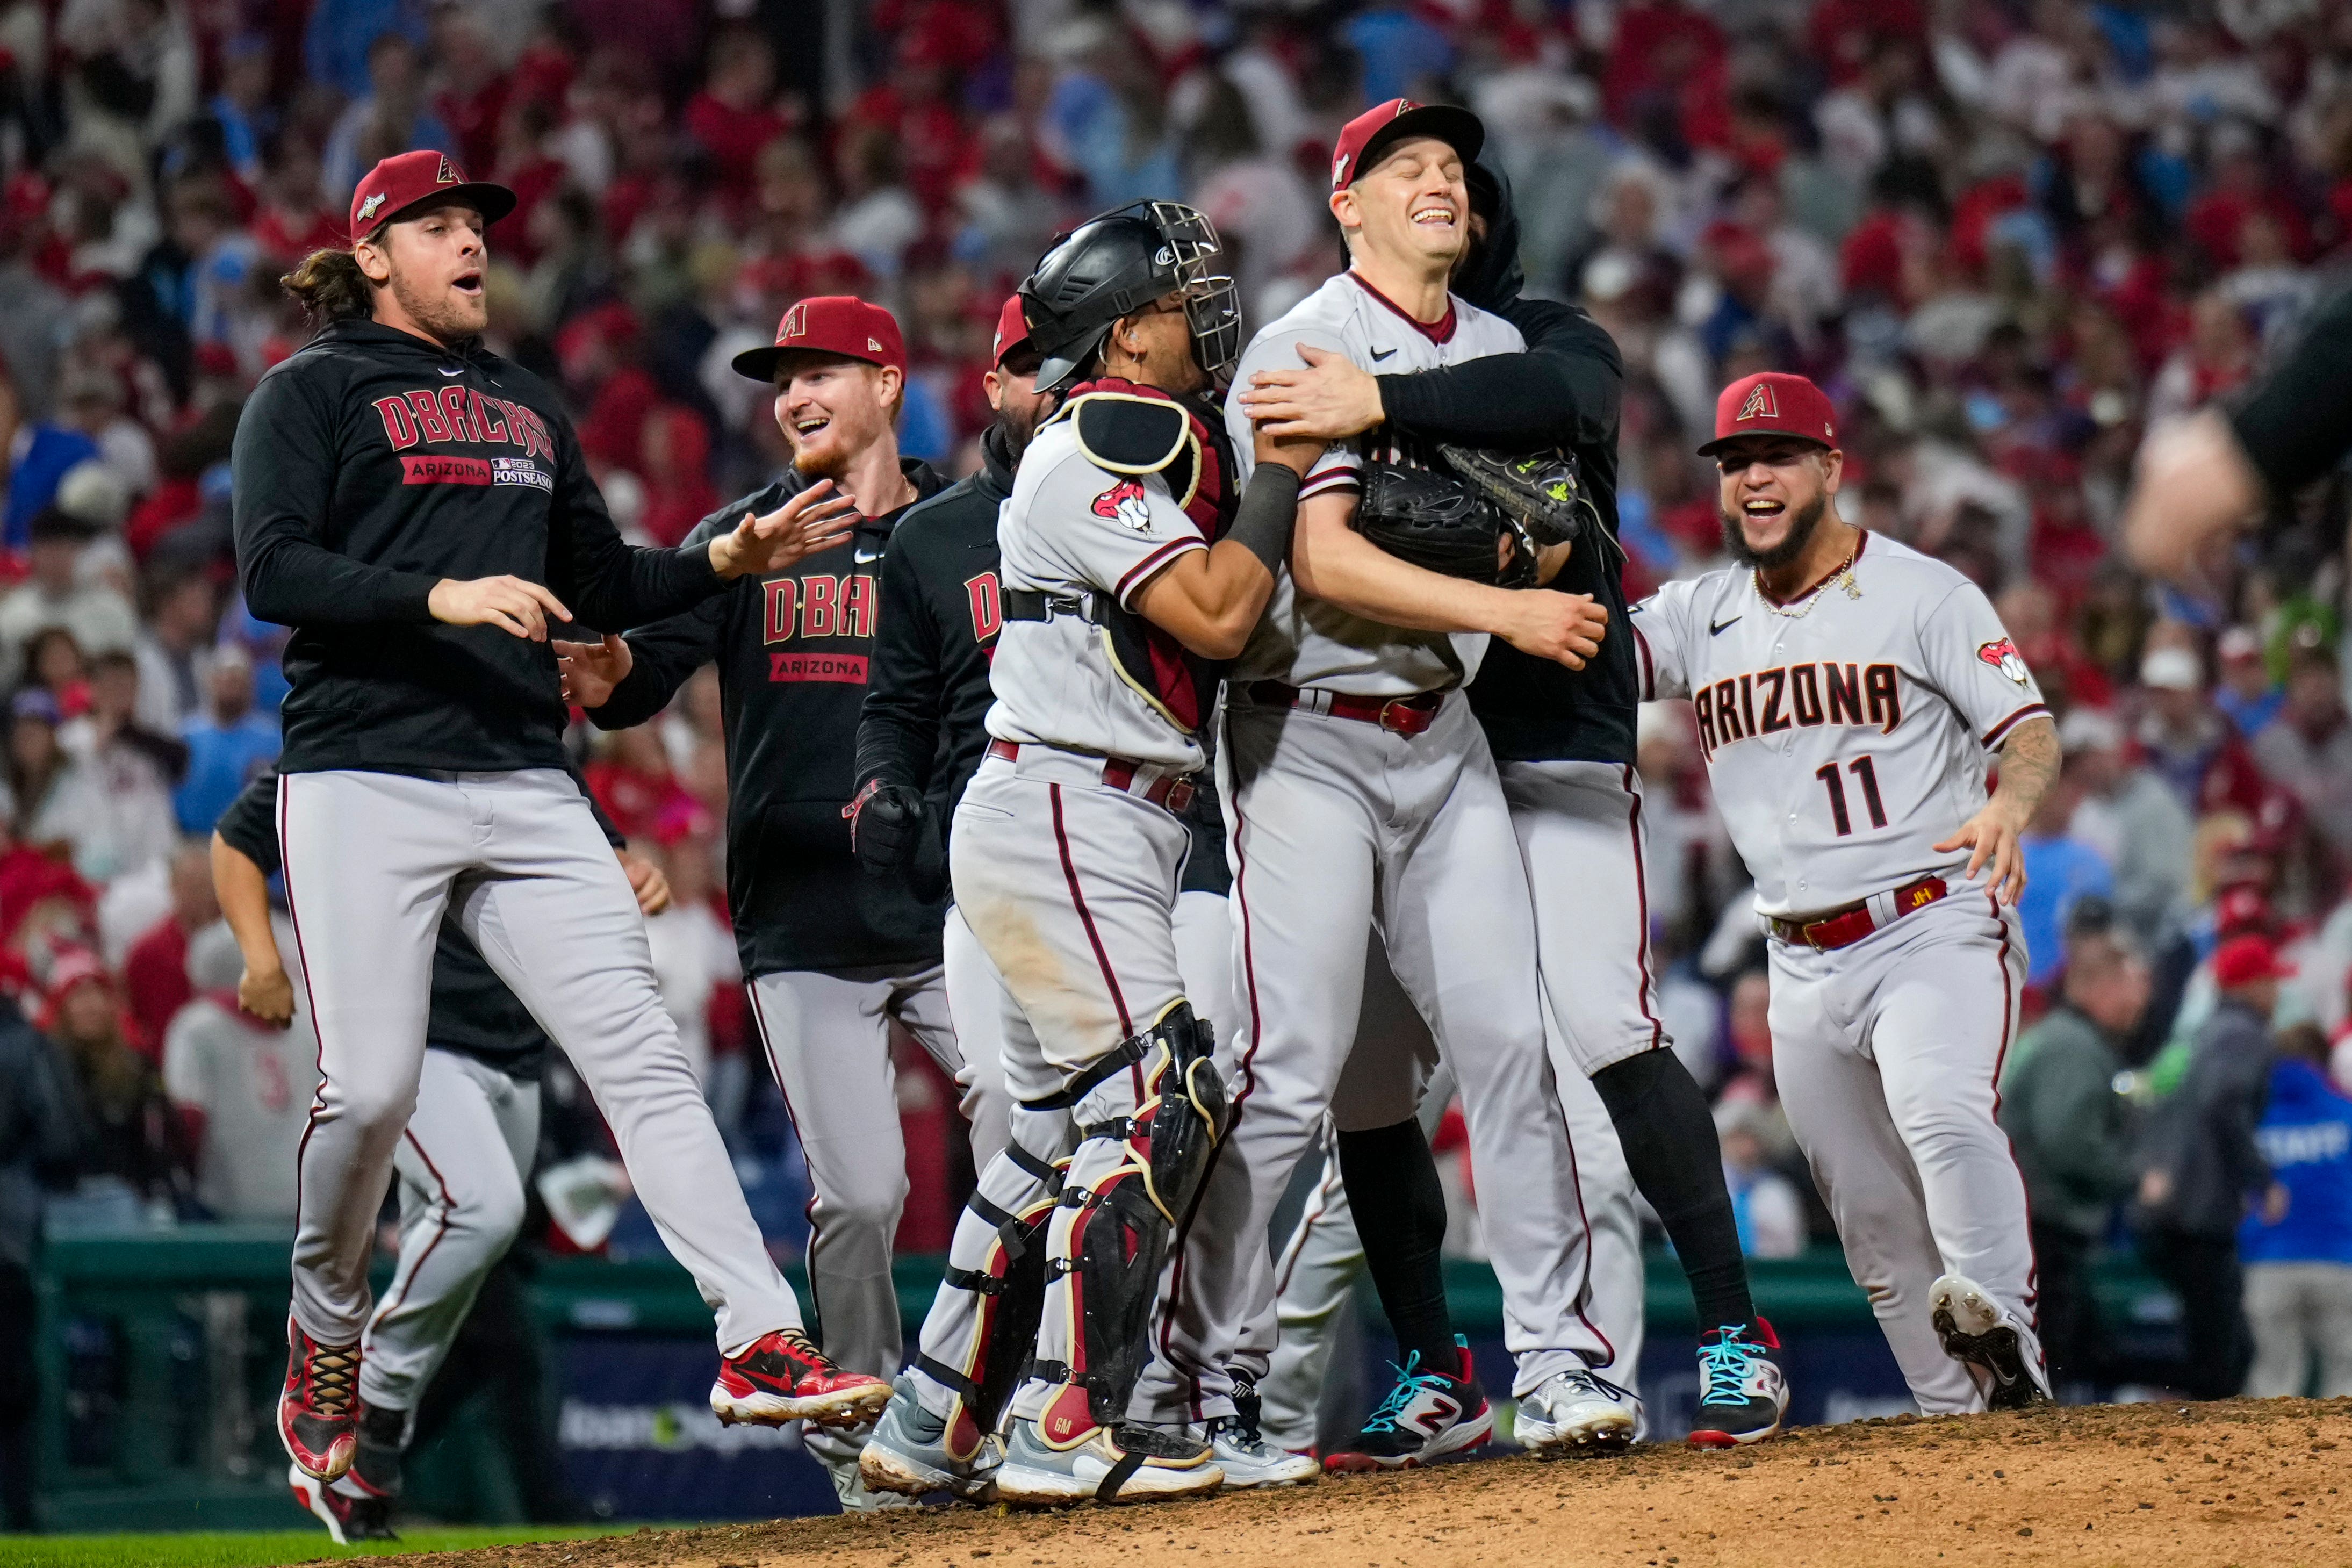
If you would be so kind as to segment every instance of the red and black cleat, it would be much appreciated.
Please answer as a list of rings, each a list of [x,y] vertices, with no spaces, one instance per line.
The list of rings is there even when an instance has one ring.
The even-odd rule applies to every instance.
[[[350,1494],[340,1484],[322,1481],[304,1473],[299,1468],[291,1468],[288,1478],[296,1503],[322,1522],[338,1546],[373,1541],[394,1541],[399,1539],[390,1523],[390,1500],[379,1496]]]
[[[359,1345],[327,1346],[312,1340],[289,1317],[289,1360],[278,1412],[278,1425],[283,1445],[298,1469],[321,1480],[334,1480],[351,1468],[355,1452],[361,1407],[357,1386],[361,1358]]]
[[[771,1331],[737,1354],[724,1358],[709,1396],[710,1406],[722,1424],[749,1423],[774,1426],[800,1419],[830,1427],[856,1427],[877,1416],[889,1401],[890,1386],[877,1377],[844,1371],[827,1359],[802,1331],[796,1329]]]

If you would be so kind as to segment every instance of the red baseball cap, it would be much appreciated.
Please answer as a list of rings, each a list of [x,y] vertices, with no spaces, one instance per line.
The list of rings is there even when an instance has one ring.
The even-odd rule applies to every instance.
[[[447,155],[427,148],[382,159],[362,178],[352,194],[348,229],[353,244],[428,201],[469,205],[480,212],[487,225],[508,216],[518,204],[514,192],[500,184],[468,180],[460,167]]]
[[[1008,298],[1001,309],[994,333],[992,347],[992,364],[1000,368],[1008,355],[1026,347],[1032,347],[1021,295],[1017,292]]]
[[[1454,148],[1466,163],[1475,162],[1484,143],[1484,124],[1469,110],[1449,105],[1423,105],[1401,98],[1384,102],[1349,121],[1340,132],[1333,154],[1330,188],[1336,192],[1350,184],[1394,142],[1410,135],[1435,137]]]
[[[1804,376],[1765,371],[1727,385],[1717,400],[1715,437],[1696,449],[1702,455],[1712,455],[1727,441],[1753,435],[1781,435],[1802,438],[1832,449],[1837,447],[1834,409],[1822,391]]]
[[[2282,963],[2271,940],[2261,934],[2244,934],[2221,942],[2212,956],[2216,986],[2227,990],[2265,979],[2284,978],[2296,973],[2295,966]]]
[[[807,353],[838,355],[905,372],[907,361],[900,330],[891,311],[852,295],[806,297],[792,306],[781,319],[773,346],[739,353],[730,363],[735,373],[758,381],[772,382],[777,366],[786,353]]]

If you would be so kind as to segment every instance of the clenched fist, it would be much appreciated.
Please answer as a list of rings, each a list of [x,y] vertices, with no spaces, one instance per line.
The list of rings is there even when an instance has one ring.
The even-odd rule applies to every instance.
[[[910,785],[873,783],[844,811],[850,822],[853,847],[861,867],[870,875],[884,876],[895,873],[908,863],[924,830],[927,805],[921,794]]]

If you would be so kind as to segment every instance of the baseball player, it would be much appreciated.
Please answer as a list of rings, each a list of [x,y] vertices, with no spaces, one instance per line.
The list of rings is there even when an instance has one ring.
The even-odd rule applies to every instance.
[[[278,1427],[295,1465],[327,1481],[351,1468],[362,1408],[358,1387],[375,1213],[419,1093],[436,938],[445,910],[573,1061],[603,1108],[646,1207],[716,1312],[722,1366],[710,1400],[722,1419],[859,1421],[887,1392],[876,1379],[840,1372],[802,1334],[796,1300],[768,1256],[656,987],[635,899],[564,764],[564,709],[546,625],[571,619],[567,599],[593,625],[629,625],[691,607],[736,577],[782,569],[834,539],[849,520],[816,496],[676,552],[625,547],[604,510],[558,398],[535,377],[483,347],[485,227],[515,204],[503,186],[468,182],[444,154],[422,151],[381,161],[355,188],[351,213],[353,249],[315,252],[287,281],[325,329],[258,383],[239,423],[234,454],[234,523],[243,592],[255,616],[291,626],[277,822],[289,908],[320,1049],[321,1083],[302,1146],[289,1360]]]
[[[871,1485],[982,1491],[1018,1506],[1154,1498],[1212,1491],[1224,1479],[1211,1444],[1183,1432],[1126,1425],[1171,1235],[1188,1214],[1227,1117],[1225,1084],[1180,963],[1174,921],[1192,836],[1182,819],[1215,697],[1216,662],[1239,652],[1289,547],[1298,477],[1314,450],[1267,447],[1257,478],[1236,500],[1222,435],[1179,399],[1207,389],[1230,364],[1240,330],[1232,280],[1210,274],[1217,237],[1197,211],[1148,201],[1091,219],[1053,248],[1021,289],[1043,389],[1065,399],[1024,454],[998,525],[1003,623],[993,658],[987,754],[958,804],[950,852],[957,903],[1004,986],[1004,1070],[1015,1102],[1012,1144],[986,1169],[961,1222],[921,1351],[865,1453]],[[1020,1345],[994,1331],[1016,1248],[1044,1254],[1044,1296],[1031,1359],[1008,1405],[1001,1463],[981,1430],[986,1389]]]
[[[291,1465],[288,1479],[299,1503],[325,1524],[337,1544],[394,1537],[390,1519],[417,1405],[462,1326],[480,1285],[520,1232],[538,1138],[539,1088],[548,1040],[527,1009],[485,963],[451,915],[445,915],[434,955],[432,1004],[418,1102],[394,1158],[401,1211],[399,1258],[390,1289],[363,1331],[360,1389],[363,1408],[352,1468],[328,1483]],[[273,771],[250,782],[215,827],[211,849],[215,891],[245,962],[237,990],[240,1007],[266,1023],[285,1026],[299,1005],[267,883],[281,868],[274,824],[278,782]],[[598,810],[597,825],[617,853],[647,916],[667,908],[669,891],[657,868],[626,855],[620,834]]]
[[[1139,1411],[1164,1423],[1227,1415],[1234,1375],[1263,1379],[1271,1345],[1272,1280],[1263,1240],[1273,1208],[1328,1109],[1358,1032],[1369,936],[1377,925],[1392,971],[1458,1075],[1476,1165],[1521,1196],[1481,1215],[1505,1300],[1523,1419],[1555,1444],[1623,1438],[1637,1420],[1630,1400],[1595,1376],[1613,1353],[1590,1321],[1581,1200],[1544,1040],[1528,885],[1492,755],[1462,692],[1496,632],[1542,658],[1580,661],[1596,654],[1607,615],[1586,595],[1506,589],[1429,572],[1381,549],[1351,527],[1367,464],[1428,471],[1431,456],[1402,431],[1385,426],[1368,439],[1325,449],[1301,486],[1296,546],[1231,680],[1220,771],[1235,876],[1238,967],[1246,1016],[1233,1142],[1189,1235],[1178,1327],[1148,1373]],[[1468,111],[1394,100],[1349,122],[1336,148],[1330,204],[1349,247],[1351,266],[1255,338],[1240,373],[1302,365],[1301,343],[1387,371],[1426,370],[1525,347],[1511,325],[1448,293],[1447,280],[1466,243],[1470,213],[1464,173],[1484,137]],[[1482,1441],[1487,1416],[1469,1368],[1452,1346],[1433,1346],[1408,1367],[1418,1459]],[[1392,1126],[1415,1110],[1419,1063],[1399,1061],[1386,1096],[1350,1097],[1379,1113],[1349,1128]],[[1226,416],[1238,447],[1251,427],[1248,409],[1233,402]],[[1209,1292],[1194,1282],[1230,1279],[1244,1288]]]
[[[1644,699],[1690,698],[1718,805],[1751,876],[1769,943],[1774,1066],[1783,1106],[1834,1220],[1855,1280],[1866,1290],[1920,1410],[1929,1414],[2025,1406],[2050,1397],[2033,1321],[2033,1271],[2022,1181],[1996,1119],[1996,1079],[2016,1021],[2026,956],[2013,906],[2024,881],[2018,836],[2059,770],[2057,733],[2031,674],[1982,593],[1953,568],[1845,522],[1836,510],[1842,466],[1832,405],[1803,377],[1767,372],[1735,383],[1720,395],[1714,439],[1726,548],[1738,564],[1666,586],[1633,612]],[[1999,787],[1987,798],[1986,759],[1998,754]]]
[[[807,1262],[819,1340],[840,1367],[887,1377],[901,1365],[901,1330],[889,1260],[908,1184],[889,1044],[890,1025],[898,1022],[958,1084],[978,1161],[985,1163],[1005,1138],[1000,1075],[966,1063],[950,1016],[942,970],[940,879],[935,859],[925,886],[860,875],[852,847],[855,751],[887,571],[880,563],[899,518],[945,483],[927,464],[899,456],[894,422],[904,395],[905,356],[898,325],[888,310],[849,296],[803,299],[784,313],[773,345],[737,355],[735,371],[774,386],[774,415],[793,458],[778,480],[712,515],[688,537],[689,548],[809,492],[833,485],[860,514],[852,534],[785,573],[749,581],[682,614],[591,647],[561,644],[569,691],[601,729],[630,726],[655,717],[701,664],[718,661],[730,766],[728,893],[755,1022],[806,1158],[813,1189]],[[875,1505],[856,1474],[863,1431],[809,1435],[846,1509]]]
[[[997,418],[982,437],[982,469],[912,510],[895,531],[886,554],[881,628],[859,732],[857,851],[869,871],[891,875],[930,858],[929,835],[944,831],[990,741],[983,721],[992,701],[988,658],[1003,620],[997,534],[998,508],[1012,492],[1014,468],[1054,399],[1034,391],[1039,363],[1017,293],[1002,307],[996,339],[996,364],[983,380]],[[1192,839],[1172,920],[1179,967],[1189,997],[1215,1027],[1220,1068],[1230,1068],[1227,1045],[1234,1037],[1229,889],[1222,819],[1203,773],[1183,815]],[[993,1065],[1003,1059],[1001,1020],[1010,1002],[1004,986],[958,907],[950,905],[944,938],[948,994],[959,1037],[971,1059]],[[1235,1415],[1203,1433],[1228,1489],[1293,1485],[1315,1478],[1314,1463],[1265,1444],[1245,1394]],[[966,1270],[950,1276],[966,1314],[982,1311],[983,1275]],[[980,1391],[969,1370],[926,1359],[929,1375],[977,1399]],[[887,1488],[902,1472],[878,1457],[869,1479]],[[997,1300],[990,1331],[1021,1337]],[[971,1336],[941,1328],[941,1337],[959,1342]]]
[[[1639,1363],[1643,1279],[1635,1183],[1662,1216],[1689,1279],[1705,1332],[1692,1440],[1719,1446],[1758,1441],[1777,1432],[1788,1402],[1769,1327],[1756,1317],[1706,1097],[1669,1047],[1649,975],[1640,781],[1633,767],[1639,673],[1632,639],[1618,637],[1581,670],[1531,657],[1507,644],[1490,647],[1469,696],[1497,760],[1534,898],[1547,1028],[1591,1226],[1597,1318],[1629,1372]],[[1590,593],[1615,616],[1625,613],[1614,504],[1620,362],[1613,342],[1576,307],[1521,299],[1517,223],[1506,180],[1480,164],[1467,169],[1476,242],[1451,285],[1459,296],[1506,315],[1526,336],[1529,351],[1412,374],[1370,375],[1343,358],[1308,348],[1309,369],[1260,373],[1238,399],[1280,435],[1346,439],[1389,420],[1429,437],[1508,452],[1567,446],[1604,536],[1572,552],[1557,583]],[[1330,1239],[1301,1235],[1284,1275],[1307,1298],[1277,1308],[1286,1323],[1328,1321],[1318,1294],[1346,1270],[1328,1249],[1349,1250],[1344,1203],[1322,1206],[1317,1223]],[[1339,1153],[1349,1184],[1425,1165],[1417,1122],[1391,1129],[1340,1134]],[[1424,1205],[1385,1204],[1365,1249],[1409,1247],[1395,1215],[1437,1212]],[[1423,1246],[1428,1297],[1439,1290],[1433,1237]],[[1283,1363],[1301,1367],[1309,1351],[1285,1346]],[[1383,1445],[1377,1431],[1360,1448],[1377,1458]]]

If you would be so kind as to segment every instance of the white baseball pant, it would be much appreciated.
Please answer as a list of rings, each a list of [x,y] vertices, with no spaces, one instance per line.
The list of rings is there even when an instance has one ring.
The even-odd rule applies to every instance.
[[[1930,1321],[1929,1293],[1935,1279],[1949,1271],[1970,1279],[2015,1321],[2035,1359],[2033,1261],[2022,1179],[1997,1120],[1999,1070],[2017,1024],[2027,957],[2015,916],[1980,888],[1960,885],[1948,897],[1902,917],[1857,943],[1825,952],[1776,940],[1769,942],[1774,1071],[1782,1105],[1833,1219],[1853,1279],[1864,1290],[1923,1415],[1982,1410],[1984,1396],[1964,1364],[1946,1354]]]
[[[540,1110],[539,1084],[518,1079],[469,1056],[432,1047],[424,1055],[416,1106],[394,1154],[400,1212],[400,1247],[394,1274],[362,1337],[362,1396],[370,1408],[414,1411],[450,1348],[485,1278],[506,1252],[524,1222],[527,1178],[536,1155]]]
[[[292,773],[279,779],[278,826],[289,901],[318,1037],[321,1079],[301,1148],[292,1311],[306,1333],[325,1345],[355,1342],[369,1319],[368,1266],[377,1210],[416,1100],[424,1059],[433,955],[445,907],[454,905],[467,937],[574,1064],[613,1130],[637,1192],[669,1250],[694,1276],[727,1354],[801,1321],[793,1293],[769,1257],[655,982],[643,921],[625,877],[570,775],[555,769],[421,778],[359,771]]]
[[[1166,1425],[1228,1414],[1233,1377],[1265,1380],[1275,1318],[1266,1226],[1297,1162],[1316,1138],[1357,1037],[1365,986],[1366,940],[1376,921],[1396,976],[1453,1063],[1462,1086],[1475,1168],[1503,1173],[1522,1201],[1496,1207],[1484,1226],[1506,1302],[1506,1341],[1517,1363],[1516,1392],[1525,1393],[1558,1371],[1611,1363],[1609,1344],[1584,1316],[1586,1247],[1573,1164],[1544,1040],[1532,915],[1507,810],[1486,742],[1460,692],[1448,693],[1425,732],[1410,737],[1360,721],[1230,700],[1219,765],[1235,878],[1237,982],[1245,1016],[1234,1094],[1237,1121],[1204,1193],[1178,1276],[1178,1304],[1136,1396],[1136,1416]],[[1384,1125],[1413,1114],[1409,1095]]]

